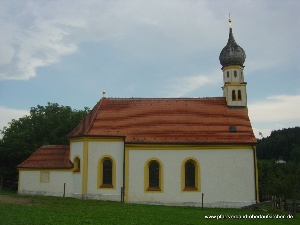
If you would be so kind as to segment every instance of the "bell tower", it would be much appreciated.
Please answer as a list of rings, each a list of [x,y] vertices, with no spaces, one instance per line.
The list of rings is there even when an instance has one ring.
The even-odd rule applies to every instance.
[[[224,86],[222,87],[223,95],[226,99],[227,105],[230,106],[247,107],[247,96],[246,87],[247,83],[244,80],[244,64],[246,57],[245,51],[236,43],[233,34],[232,29],[231,20],[229,17],[229,22],[230,26],[229,35],[228,41],[226,45],[222,50],[219,57],[220,63],[222,65],[223,77]]]

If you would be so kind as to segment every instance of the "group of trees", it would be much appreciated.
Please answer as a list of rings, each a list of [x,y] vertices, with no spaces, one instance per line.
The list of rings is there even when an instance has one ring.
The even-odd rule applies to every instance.
[[[294,127],[296,128],[291,128],[274,131],[273,130],[269,137],[258,140],[257,150],[258,162],[259,184],[259,191],[261,198],[268,195],[283,196],[286,198],[293,198],[300,199],[300,127]],[[281,159],[281,163],[277,162]]]
[[[272,131],[269,137],[258,140],[257,151],[258,158],[263,160],[282,159],[286,161],[293,161],[300,162],[300,127],[293,128],[289,128],[275,131]]]
[[[73,110],[68,106],[61,106],[55,103],[49,103],[45,106],[32,107],[30,111],[30,115],[10,122],[8,127],[5,127],[1,132],[3,137],[0,141],[0,177],[5,180],[16,181],[18,176],[16,166],[26,159],[42,145],[61,144],[69,144],[67,136],[76,126],[89,112],[88,107],[81,110]],[[258,161],[259,185],[259,190],[260,196],[271,195],[284,196],[287,198],[296,198],[300,199],[300,127],[295,127],[281,130],[273,131],[270,136],[266,138],[258,139],[257,151]],[[275,163],[280,159],[285,160],[287,163]]]
[[[300,163],[291,162],[283,163],[276,163],[270,160],[258,160],[259,185],[259,189],[260,199],[262,200],[266,198],[266,196],[271,196],[284,197],[290,199],[300,199]]]
[[[26,159],[42,145],[61,144],[69,144],[67,137],[67,134],[71,132],[82,119],[86,116],[90,109],[86,108],[82,110],[72,110],[72,108],[68,106],[61,106],[56,103],[49,103],[45,106],[32,107],[30,110],[30,115],[10,122],[8,127],[4,127],[1,132],[3,137],[0,141],[0,178],[12,181],[17,180],[17,171],[16,166]]]

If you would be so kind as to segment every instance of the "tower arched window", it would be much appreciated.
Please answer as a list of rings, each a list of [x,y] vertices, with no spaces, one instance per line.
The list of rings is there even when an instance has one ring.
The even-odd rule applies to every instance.
[[[238,101],[241,101],[242,99],[241,90],[238,90]]]
[[[227,78],[229,78],[229,71],[227,71]]]
[[[235,90],[232,90],[232,101],[236,101],[236,94]]]
[[[234,71],[234,76],[236,79],[237,75],[237,71]]]

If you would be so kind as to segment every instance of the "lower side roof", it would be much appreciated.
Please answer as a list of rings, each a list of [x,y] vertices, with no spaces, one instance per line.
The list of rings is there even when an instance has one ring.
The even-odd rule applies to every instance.
[[[42,146],[36,151],[27,159],[16,167],[19,168],[31,168],[50,169],[66,169],[73,168],[73,164],[69,159],[70,150],[70,146],[68,145],[46,145]]]

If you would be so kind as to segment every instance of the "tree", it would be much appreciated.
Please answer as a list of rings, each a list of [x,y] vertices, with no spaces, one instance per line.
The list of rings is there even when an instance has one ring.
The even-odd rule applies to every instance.
[[[297,163],[300,163],[300,146],[296,145],[293,145],[293,147],[291,153],[291,160]]]
[[[296,146],[300,147],[300,127],[293,127],[295,128],[290,128],[274,131],[272,131],[270,136],[266,138],[260,139],[258,140],[257,149],[257,155],[259,159],[269,160],[274,159],[278,159],[281,155],[285,161],[293,161],[293,159],[291,153],[295,147]]]
[[[257,146],[258,166],[259,192],[261,197],[265,195],[272,195],[283,196],[287,198],[300,198],[300,127],[293,128],[289,128],[275,131],[272,131],[270,137],[259,139]],[[276,159],[282,159],[288,162],[281,164],[279,163],[275,163]]]
[[[61,144],[68,144],[67,134],[71,132],[76,126],[88,113],[89,109],[85,107],[83,110],[73,110],[68,106],[61,106],[56,103],[48,103],[47,106],[42,106],[32,107],[30,111],[30,115],[10,122],[8,127],[5,127],[1,132],[3,136],[2,140],[0,142],[0,177],[9,180],[17,180],[17,173],[16,166],[27,158],[42,145]]]
[[[263,196],[270,195],[283,196],[286,198],[293,198],[300,199],[300,163],[289,162],[285,164],[277,164],[269,160],[258,160],[259,180],[259,192],[261,200]]]

